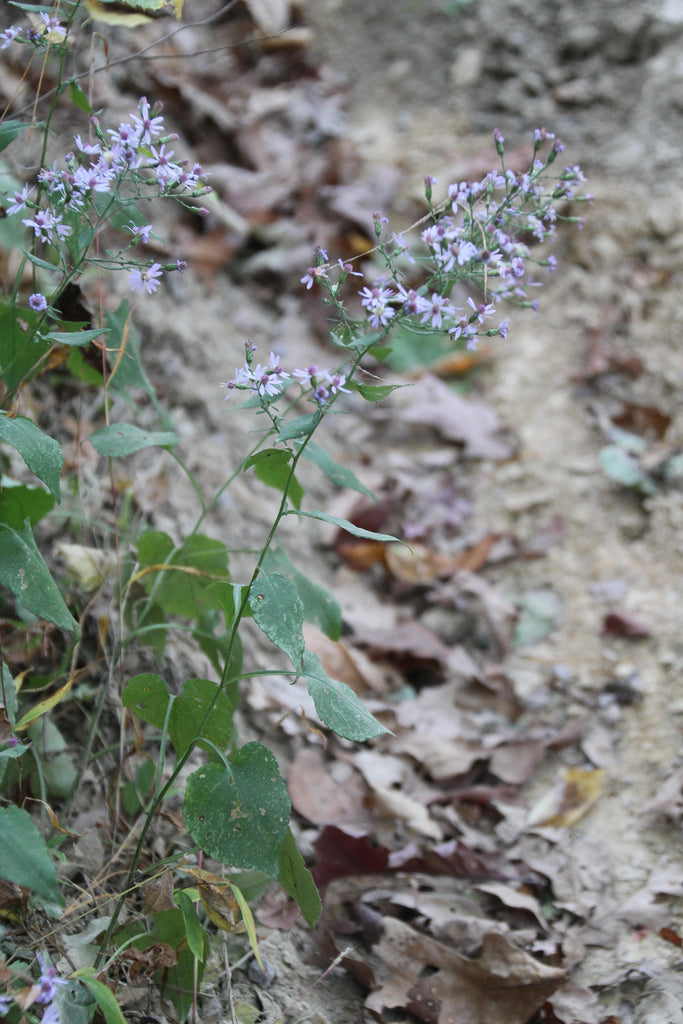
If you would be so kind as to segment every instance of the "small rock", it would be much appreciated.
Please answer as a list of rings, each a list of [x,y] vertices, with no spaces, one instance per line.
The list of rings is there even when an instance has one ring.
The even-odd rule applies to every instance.
[[[453,85],[458,88],[463,88],[475,84],[480,78],[483,66],[483,57],[480,49],[476,47],[465,47],[459,51],[451,67],[450,76]]]
[[[261,968],[257,960],[253,959],[249,964],[247,972],[249,980],[264,990],[269,989],[277,978],[277,972],[270,962],[262,958],[262,960],[265,970]]]
[[[595,86],[586,79],[580,78],[571,80],[557,87],[553,92],[554,99],[559,103],[570,106],[589,106],[596,100]]]

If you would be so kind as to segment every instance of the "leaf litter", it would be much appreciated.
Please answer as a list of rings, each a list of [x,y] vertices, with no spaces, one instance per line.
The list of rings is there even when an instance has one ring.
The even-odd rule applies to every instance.
[[[676,1020],[661,993],[679,983],[678,966],[661,952],[680,933],[681,861],[677,845],[654,865],[646,831],[681,818],[681,772],[661,755],[634,808],[621,799],[639,765],[616,758],[641,712],[616,698],[616,684],[627,676],[634,639],[648,645],[661,618],[651,591],[638,601],[637,561],[615,562],[612,547],[583,580],[584,590],[567,596],[565,547],[583,521],[561,494],[542,499],[556,518],[541,518],[531,485],[518,508],[501,508],[500,495],[510,487],[504,471],[546,435],[512,408],[509,395],[459,394],[435,376],[423,375],[385,411],[374,413],[375,448],[356,460],[342,442],[345,424],[334,440],[361,477],[386,497],[379,527],[416,544],[409,559],[394,545],[334,547],[346,567],[335,570],[347,631],[335,647],[306,635],[328,674],[348,684],[393,732],[359,748],[325,735],[309,698],[284,679],[256,680],[246,699],[245,727],[261,733],[286,716],[282,754],[289,762],[289,790],[326,904],[320,950],[353,942],[352,961],[366,991],[365,1006],[380,1021],[412,1016],[427,1023],[559,1021],[646,1020],[627,1009],[641,998],[662,1021]],[[298,6],[281,0],[250,0],[244,14],[232,15],[211,29],[218,55],[199,66],[185,59],[205,36],[200,28],[165,45],[165,56],[119,78],[116,87],[162,92],[217,184],[219,197],[203,225],[194,217],[175,228],[204,272],[205,288],[222,288],[224,275],[257,300],[279,304],[278,292],[318,242],[348,256],[364,248],[374,206],[401,205],[404,170],[388,164],[369,166],[344,136],[344,101],[337,80],[298,43],[279,51],[265,46],[254,61],[238,46],[254,29],[273,35],[298,22]],[[607,468],[612,481],[645,494],[654,528],[669,541],[680,518],[675,472],[658,472],[676,456],[677,423],[664,399],[671,382],[661,353],[659,373],[636,355],[626,335],[651,319],[642,301],[640,311],[626,310],[607,338],[593,330],[584,362],[554,359],[552,372],[581,387],[588,420],[642,437],[631,477]],[[602,832],[625,825],[646,833],[628,875],[612,858]],[[574,669],[556,668],[576,628],[572,600],[588,609],[581,623],[607,656],[581,664],[581,642],[573,644]],[[606,584],[618,565],[638,613],[619,607],[621,592],[606,614],[588,588]],[[538,395],[528,377],[535,344],[531,327],[527,356],[515,355],[508,391],[520,382],[528,402]],[[168,961],[169,949],[160,942],[131,973],[146,976]],[[236,991],[276,1014],[286,1004],[236,980]],[[629,513],[618,491],[606,491],[597,472],[588,481],[622,518]],[[293,946],[279,970],[317,979]],[[289,930],[295,918],[265,904],[262,920]],[[630,257],[636,288],[654,280],[638,254]],[[143,511],[164,527],[159,502],[148,499]],[[539,476],[561,455],[550,439]],[[648,957],[633,954],[630,943],[646,932]],[[2,896],[7,908],[23,900],[20,886]],[[306,314],[298,307],[291,322],[306,333]],[[339,980],[336,1006],[328,1020],[342,1020]],[[281,935],[261,948],[272,960]],[[92,850],[88,863],[96,876],[101,852]],[[652,706],[651,672],[643,694]],[[595,431],[591,456],[605,437]],[[84,848],[66,855],[83,862]],[[480,498],[487,474],[490,498]]]

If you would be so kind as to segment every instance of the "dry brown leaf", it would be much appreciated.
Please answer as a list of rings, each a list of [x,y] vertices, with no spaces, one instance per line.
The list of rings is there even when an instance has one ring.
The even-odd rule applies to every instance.
[[[175,950],[171,945],[159,942],[143,951],[131,946],[120,954],[121,959],[133,962],[130,969],[131,978],[136,978],[140,976],[151,976],[155,971],[172,967],[177,964],[177,955]]]
[[[303,817],[317,825],[334,824],[361,827],[371,826],[373,819],[365,804],[367,788],[360,774],[356,771],[342,783],[337,783],[331,776],[322,750],[316,746],[299,750],[288,772],[288,789],[292,806]]]
[[[184,871],[194,879],[197,884],[202,905],[213,924],[220,929],[232,933],[238,933],[246,930],[246,926],[242,916],[239,904],[234,894],[229,880],[219,875],[202,869],[185,867]]]
[[[324,670],[329,677],[345,683],[357,694],[365,694],[373,688],[369,683],[364,673],[359,669],[356,656],[357,652],[351,651],[343,640],[337,641],[332,640],[316,627],[307,623],[304,627],[304,636],[307,650],[317,655]]]
[[[407,376],[411,379],[418,379],[428,373],[438,377],[462,376],[469,372],[478,365],[493,358],[493,348],[485,345],[474,351],[463,351],[450,353],[432,362],[426,367],[419,367],[411,371]]]
[[[158,912],[172,909],[176,906],[173,899],[173,876],[171,871],[165,871],[159,876],[152,879],[142,887],[144,909],[146,913]]]
[[[408,830],[439,842],[443,839],[442,830],[430,816],[427,808],[422,803],[400,791],[387,787],[373,786],[372,804],[378,811],[380,816],[394,821],[398,819],[404,822]]]
[[[288,25],[290,16],[290,0],[244,0],[252,18],[260,30],[266,34],[277,34],[283,31]]]
[[[476,960],[462,956],[447,946],[418,932],[399,920],[385,917],[383,936],[374,951],[389,969],[389,974],[366,1000],[366,1008],[379,1016],[386,1007],[406,1009],[428,1024],[524,1024],[541,1007],[565,979],[564,970],[546,966],[512,945],[503,936],[493,933],[484,937],[481,954]],[[423,977],[426,967],[432,972]]]
[[[516,447],[493,409],[481,400],[463,398],[437,378],[428,374],[409,389],[408,404],[402,411],[402,420],[407,423],[432,427],[443,437],[464,446],[464,454],[471,458],[484,458],[496,460],[509,458]]]
[[[606,774],[604,769],[587,770],[571,768],[564,771],[557,785],[536,804],[529,814],[529,825],[560,826],[568,827],[577,823],[592,808],[599,798],[603,790]]]

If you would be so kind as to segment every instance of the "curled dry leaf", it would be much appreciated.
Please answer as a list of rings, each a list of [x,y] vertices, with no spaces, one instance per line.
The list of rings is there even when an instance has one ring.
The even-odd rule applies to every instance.
[[[556,786],[539,801],[529,814],[529,825],[558,826],[573,826],[592,808],[599,798],[603,789],[606,773],[604,769],[588,770],[573,768],[564,771]]]
[[[548,999],[564,980],[565,974],[561,969],[545,966],[495,932],[484,937],[480,956],[476,960],[461,956],[448,946],[418,932],[399,920],[385,917],[382,938],[374,950],[390,971],[388,975],[366,1001],[367,1009],[380,1016],[385,1008],[401,1008],[409,1011],[428,1024],[445,1024],[456,1021],[460,1024],[524,1024]]]

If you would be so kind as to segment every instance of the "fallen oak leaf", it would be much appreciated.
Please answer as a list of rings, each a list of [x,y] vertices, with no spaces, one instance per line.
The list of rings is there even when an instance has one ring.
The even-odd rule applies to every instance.
[[[389,969],[389,974],[366,1000],[366,1009],[380,1017],[384,1008],[402,1008],[410,1011],[428,1024],[524,1024],[545,1003],[566,977],[564,970],[542,964],[498,934],[492,933],[484,937],[481,955],[475,959],[462,956],[446,945],[418,932],[399,920],[385,917],[382,938],[373,950]],[[427,977],[421,977],[427,967],[431,970]]]

